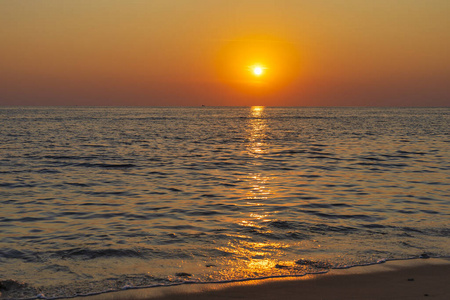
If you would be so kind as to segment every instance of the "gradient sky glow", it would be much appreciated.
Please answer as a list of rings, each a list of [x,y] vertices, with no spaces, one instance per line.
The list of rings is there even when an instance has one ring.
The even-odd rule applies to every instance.
[[[450,1],[446,0],[323,0],[311,1],[289,0],[124,0],[0,0],[0,105],[181,105],[185,106],[208,105],[329,106],[450,106]],[[255,77],[251,67],[257,65],[264,67],[264,74]]]

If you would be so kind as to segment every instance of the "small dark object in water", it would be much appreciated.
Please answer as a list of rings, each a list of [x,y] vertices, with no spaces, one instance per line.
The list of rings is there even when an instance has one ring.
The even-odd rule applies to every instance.
[[[287,269],[290,267],[283,265],[277,264],[276,263],[275,268],[282,269]]]
[[[414,281],[414,278],[409,278],[406,280],[410,281]]]
[[[329,263],[325,262],[316,261],[305,259],[301,259],[295,262],[298,265],[311,266],[317,268],[330,268],[331,266]]]
[[[188,273],[182,272],[174,274],[179,277],[189,277],[193,275]]]
[[[427,259],[431,257],[426,253],[424,253],[419,256],[419,257],[423,259]]]
[[[424,294],[424,296],[429,296],[429,294]]]
[[[216,267],[216,265],[212,264],[206,264],[205,266],[209,268],[210,267]]]

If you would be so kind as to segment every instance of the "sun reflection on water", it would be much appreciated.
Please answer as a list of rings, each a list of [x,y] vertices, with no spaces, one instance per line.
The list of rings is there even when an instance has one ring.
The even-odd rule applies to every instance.
[[[248,130],[248,139],[249,143],[247,147],[248,152],[250,156],[254,158],[258,158],[263,154],[267,153],[266,135],[267,125],[267,120],[263,116],[264,110],[264,106],[253,106],[250,113]]]
[[[271,177],[266,175],[260,170],[264,163],[263,159],[264,155],[268,153],[267,133],[269,129],[264,113],[264,106],[253,106],[250,110],[248,121],[247,134],[247,145],[246,143],[247,155],[251,158],[249,161],[250,171],[244,179],[248,186],[245,196],[245,203],[239,205],[245,205],[247,212],[237,224],[241,227],[243,231],[256,232],[261,235],[261,239],[252,239],[248,236],[244,239],[235,239],[224,246],[217,249],[231,255],[224,264],[230,266],[220,272],[221,276],[233,278],[244,278],[286,274],[287,270],[279,267],[281,265],[286,266],[294,262],[281,262],[273,257],[283,257],[283,253],[288,246],[287,244],[271,241],[266,237],[274,233],[263,224],[271,221],[273,212],[266,209],[266,203],[274,197],[274,192],[270,185]]]
[[[230,241],[226,247],[219,248],[219,250],[233,255],[224,262],[228,267],[218,271],[218,275],[224,280],[235,278],[256,278],[270,276],[291,275],[294,273],[299,273],[303,274],[309,267],[300,265],[292,261],[283,261],[279,259],[288,246],[282,243],[276,242],[259,242],[237,240]]]
[[[266,141],[267,135],[266,133],[268,129],[267,120],[264,116],[264,106],[254,106],[251,107],[247,131],[248,134],[247,139],[247,151],[249,156],[251,157],[250,164],[254,166],[250,169],[253,171],[248,174],[246,180],[249,184],[249,188],[246,197],[248,205],[259,206],[264,206],[264,202],[272,195],[272,192],[269,185],[270,177],[262,174],[257,168],[262,164],[261,159],[263,155],[267,153],[267,148],[268,146]],[[265,215],[263,216],[268,217],[268,212],[261,212],[259,208],[258,211],[250,213],[249,217],[253,219],[260,219],[255,216]]]
[[[234,221],[238,228],[236,233],[226,245],[219,246],[215,249],[224,253],[223,259],[217,264],[225,267],[212,271],[211,276],[225,280],[236,278],[254,278],[298,274],[304,274],[310,267],[296,263],[289,254],[289,249],[294,244],[272,240],[275,235],[269,223],[277,220],[275,211],[270,209],[277,196],[277,189],[274,184],[275,177],[268,172],[264,156],[269,152],[271,146],[268,140],[270,129],[263,106],[255,106],[250,109],[247,125],[246,147],[248,159],[248,173],[240,179],[247,184],[239,205],[242,209],[242,218]]]

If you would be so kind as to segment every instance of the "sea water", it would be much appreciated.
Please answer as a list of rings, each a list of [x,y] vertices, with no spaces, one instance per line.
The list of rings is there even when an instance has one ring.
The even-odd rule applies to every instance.
[[[55,297],[74,296],[137,287],[195,282],[210,282],[325,272],[332,268],[374,263],[392,259],[450,256],[450,163],[449,108],[283,108],[261,107],[209,108],[73,107],[2,107],[0,111],[0,290],[2,298]]]

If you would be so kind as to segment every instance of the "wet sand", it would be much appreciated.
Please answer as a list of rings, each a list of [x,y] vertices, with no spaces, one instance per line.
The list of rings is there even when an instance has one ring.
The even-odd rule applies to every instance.
[[[255,280],[240,282],[216,284],[188,284],[171,287],[161,287],[130,290],[80,298],[88,300],[146,299],[159,300],[176,300],[237,299],[280,300],[300,299],[304,300],[313,299],[415,299],[450,299],[450,258],[441,258],[439,259],[420,259],[397,261],[393,261],[382,264],[358,267],[347,269],[333,270],[325,274],[305,276],[301,277]]]

